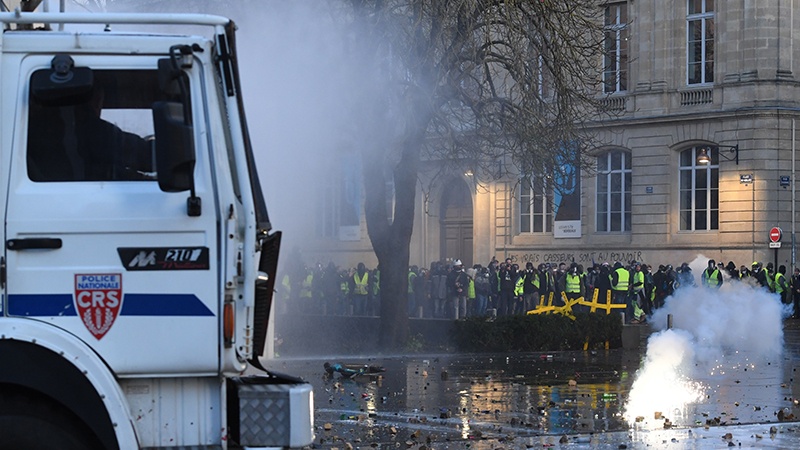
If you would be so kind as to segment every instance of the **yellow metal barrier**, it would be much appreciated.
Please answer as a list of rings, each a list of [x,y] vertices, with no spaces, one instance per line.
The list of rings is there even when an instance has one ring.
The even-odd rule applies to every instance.
[[[572,310],[573,305],[583,305],[589,307],[590,312],[594,313],[599,309],[605,309],[607,315],[609,315],[613,309],[624,309],[628,306],[625,304],[612,304],[611,300],[612,296],[611,290],[606,291],[606,302],[602,304],[598,302],[599,293],[599,289],[594,289],[591,302],[586,301],[583,297],[572,299],[568,299],[565,293],[561,293],[564,306],[552,306],[553,296],[553,292],[550,292],[546,306],[544,303],[545,296],[540,297],[539,305],[534,309],[526,312],[528,315],[539,314],[548,314],[552,313],[561,314],[573,320],[576,320]],[[586,351],[589,347],[590,343],[587,337],[583,347]],[[605,341],[604,345],[605,349],[609,348],[609,341]]]
[[[575,320],[572,309],[573,305],[581,305],[589,307],[590,312],[595,312],[599,309],[605,309],[607,316],[614,309],[625,309],[627,304],[611,304],[611,290],[607,291],[606,303],[598,303],[599,289],[594,289],[591,303],[582,297],[571,300],[567,298],[565,293],[561,293],[564,306],[552,306],[553,296],[552,291],[549,295],[547,306],[543,305],[545,296],[541,296],[539,305],[534,309],[526,312],[529,314],[547,314],[551,313],[562,314]]]

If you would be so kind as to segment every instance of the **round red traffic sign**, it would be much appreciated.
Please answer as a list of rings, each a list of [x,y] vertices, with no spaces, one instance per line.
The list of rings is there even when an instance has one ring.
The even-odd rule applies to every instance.
[[[782,232],[781,228],[777,227],[772,227],[769,233],[769,237],[771,242],[780,242],[782,236]]]

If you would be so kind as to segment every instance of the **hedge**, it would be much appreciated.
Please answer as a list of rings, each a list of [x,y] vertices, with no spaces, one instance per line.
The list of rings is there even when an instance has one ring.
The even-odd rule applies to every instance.
[[[578,313],[574,320],[566,316],[558,314],[524,315],[504,316],[491,320],[486,317],[472,317],[456,321],[452,329],[452,341],[458,350],[464,352],[511,352],[571,350],[596,349],[621,347],[622,323],[618,314]]]

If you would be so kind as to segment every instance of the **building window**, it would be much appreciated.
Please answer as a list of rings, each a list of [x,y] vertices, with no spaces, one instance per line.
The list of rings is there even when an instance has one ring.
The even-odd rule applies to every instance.
[[[714,79],[714,0],[687,0],[687,85],[713,83]]]
[[[317,237],[324,238],[337,238],[343,241],[354,241],[360,239],[360,225],[363,208],[363,197],[360,159],[356,153],[347,153],[339,156],[340,160],[338,169],[332,164],[330,169],[316,180],[319,187],[318,203],[314,209],[315,219],[315,232]]]
[[[679,185],[680,217],[680,230],[685,231],[717,230],[719,226],[719,157],[717,152],[711,152],[711,162],[707,164],[697,164],[696,159],[701,147],[694,147],[683,151],[680,155]]]
[[[612,93],[626,91],[628,80],[628,54],[627,3],[616,3],[605,6],[604,33],[604,60],[603,83],[605,93]]]
[[[338,238],[339,217],[338,213],[342,190],[341,181],[334,176],[332,172],[327,172],[323,179],[318,180],[321,188],[319,191],[318,204],[315,209],[316,213],[315,229],[317,237],[326,238]]]
[[[553,213],[553,195],[550,183],[547,177],[539,176],[525,177],[521,182],[520,197],[520,233],[548,233],[552,232]]]
[[[631,232],[631,153],[619,150],[613,150],[597,158],[597,196],[596,200],[597,220],[597,232]]]
[[[93,70],[91,74],[94,81],[92,89],[83,99],[76,95],[72,102],[54,101],[36,93],[34,80],[38,77],[51,79],[50,68],[35,71],[30,84],[27,153],[27,172],[30,179],[36,182],[120,181],[153,181],[157,180],[153,144],[144,137],[153,135],[153,104],[170,98],[159,89],[157,72],[153,70]]]

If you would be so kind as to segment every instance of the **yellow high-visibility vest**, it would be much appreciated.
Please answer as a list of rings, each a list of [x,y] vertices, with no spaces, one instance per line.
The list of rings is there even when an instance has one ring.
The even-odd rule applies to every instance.
[[[567,273],[565,283],[565,293],[580,293],[581,279],[580,275],[574,275],[571,273]]]
[[[612,286],[612,290],[623,291],[627,291],[629,286],[629,272],[625,268],[621,267],[615,270],[618,275],[618,282],[616,286]]]
[[[368,281],[368,272],[365,271],[360,280],[357,271],[353,276],[355,286],[354,287],[354,295],[367,295],[368,293],[367,287]]]

